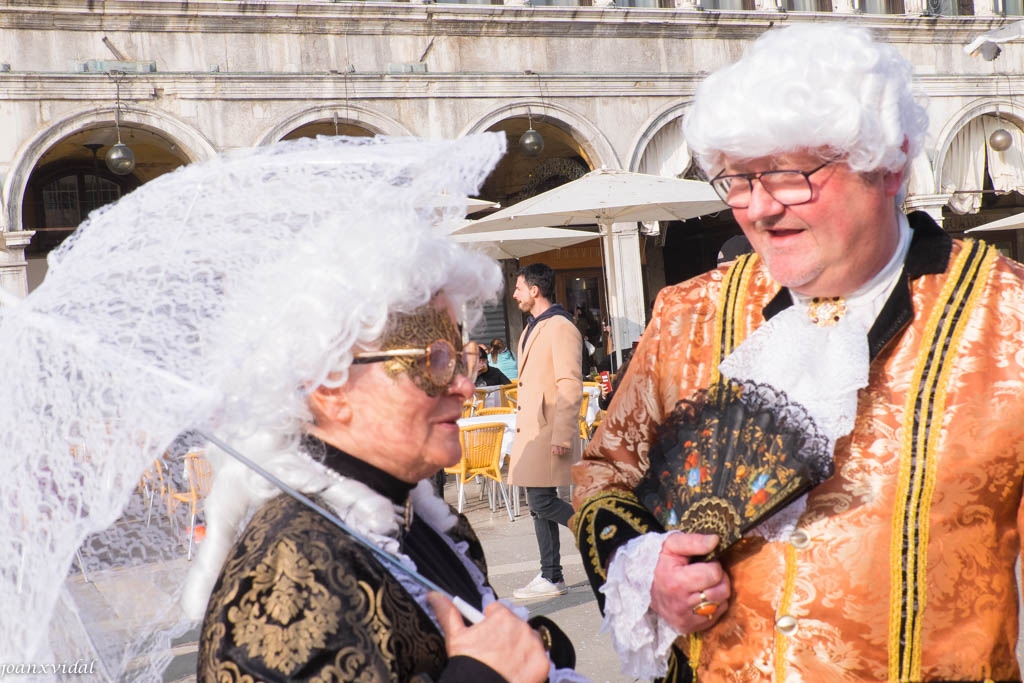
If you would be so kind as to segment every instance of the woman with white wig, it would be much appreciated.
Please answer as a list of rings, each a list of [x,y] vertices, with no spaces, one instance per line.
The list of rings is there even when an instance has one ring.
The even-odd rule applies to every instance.
[[[495,599],[480,546],[468,523],[430,490],[429,477],[460,460],[459,418],[463,401],[472,396],[476,348],[462,341],[502,283],[498,264],[444,237],[504,151],[504,136],[487,134],[451,140],[322,137],[233,151],[165,174],[91,216],[50,258],[46,281],[23,300],[5,301],[0,310],[0,342],[13,363],[0,386],[0,443],[11,467],[0,483],[6,523],[0,524],[0,592],[6,611],[0,623],[0,661],[94,661],[108,680],[160,681],[172,656],[171,641],[202,621],[197,677],[203,681],[580,680],[551,662],[571,663],[571,646],[553,623],[531,625]],[[152,513],[156,489],[135,484],[156,458],[165,464],[167,447],[185,432],[208,441],[214,481],[205,502],[206,536],[190,572],[183,572],[175,524]]]
[[[429,482],[440,469],[457,464],[461,456],[458,420],[463,402],[471,397],[478,353],[474,343],[463,344],[460,325],[478,320],[482,301],[495,296],[502,282],[496,262],[453,243],[429,227],[437,212],[426,206],[410,213],[396,209],[408,191],[400,177],[378,187],[369,182],[339,189],[357,192],[361,200],[350,213],[322,216],[337,231],[331,259],[317,252],[323,245],[296,246],[300,253],[286,266],[293,270],[306,255],[311,261],[271,310],[240,309],[238,323],[243,330],[251,318],[273,315],[278,331],[242,359],[229,394],[259,404],[253,435],[235,444],[248,457],[331,512],[362,538],[358,540],[233,460],[221,462],[207,505],[207,536],[189,579],[185,602],[194,617],[203,616],[198,663],[198,680],[325,681],[543,681],[556,673],[544,645],[571,652],[571,645],[551,622],[545,624],[546,643],[528,623],[498,600],[488,584],[482,549],[467,521],[435,494]],[[485,615],[481,622],[467,626],[449,598],[428,590],[401,569],[382,562],[362,543],[363,538]],[[282,285],[265,276],[267,293]],[[272,296],[254,295],[264,309]]]

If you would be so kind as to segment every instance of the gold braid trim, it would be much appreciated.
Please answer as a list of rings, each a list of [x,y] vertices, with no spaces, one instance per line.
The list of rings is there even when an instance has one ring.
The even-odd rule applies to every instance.
[[[782,595],[778,608],[777,616],[787,615],[791,609],[793,596],[795,589],[797,570],[796,562],[798,553],[793,545],[787,543],[785,557],[785,574]],[[789,638],[776,630],[775,649],[775,681],[786,681],[787,661],[786,655]]]
[[[738,258],[726,272],[716,313],[715,328],[713,338],[719,340],[713,349],[711,376],[711,384],[719,380],[718,367],[722,360],[729,355],[741,340],[745,330],[739,330],[740,315],[744,310],[749,281],[757,260],[757,253],[749,253]]]
[[[606,569],[598,556],[599,532],[596,528],[596,518],[599,511],[610,510],[614,515],[640,534],[647,533],[650,529],[648,522],[633,512],[640,509],[649,514],[647,510],[632,492],[622,490],[612,489],[598,493],[584,501],[576,516],[576,538],[577,546],[582,549],[587,543],[587,558],[596,575],[603,580],[607,579]]]
[[[910,384],[918,390],[909,394],[904,408],[905,422],[890,548],[891,585],[889,631],[889,681],[921,680],[922,639],[922,616],[926,604],[927,568],[921,557],[926,551],[929,540],[928,522],[938,463],[937,451],[941,435],[941,417],[944,413],[953,364],[946,361],[956,352],[967,324],[984,288],[997,255],[995,249],[968,239],[953,264],[938,300],[932,307],[922,338],[930,346],[921,349]]]
[[[691,669],[693,683],[698,683],[698,677],[697,670],[699,665],[702,648],[702,632],[687,635],[688,643],[688,663]]]

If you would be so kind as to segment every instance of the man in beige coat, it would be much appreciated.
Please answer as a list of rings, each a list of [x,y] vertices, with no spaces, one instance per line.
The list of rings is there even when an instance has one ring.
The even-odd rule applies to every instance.
[[[525,487],[538,541],[541,559],[541,572],[528,585],[513,592],[514,598],[529,599],[565,594],[567,589],[563,579],[560,558],[559,524],[566,526],[573,513],[572,505],[558,497],[557,487],[571,484],[571,465],[579,459],[581,448],[578,432],[578,417],[582,394],[581,350],[582,338],[569,313],[559,304],[553,304],[554,271],[545,264],[530,264],[519,271],[513,296],[521,310],[530,316],[518,346],[519,369],[517,407],[517,431],[513,445],[509,478],[510,484]]]

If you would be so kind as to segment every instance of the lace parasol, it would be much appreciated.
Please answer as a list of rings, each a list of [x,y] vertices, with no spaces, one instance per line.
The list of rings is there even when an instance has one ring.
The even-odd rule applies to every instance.
[[[188,565],[180,542],[187,523],[151,505],[155,481],[139,481],[146,469],[188,428],[204,429],[232,443],[301,416],[306,388],[335,378],[331,371],[347,367],[351,345],[378,338],[386,320],[360,301],[405,300],[408,278],[387,278],[387,272],[424,271],[415,281],[425,302],[437,287],[439,266],[497,270],[493,262],[437,236],[431,226],[454,223],[464,215],[464,197],[475,192],[504,149],[503,137],[486,135],[448,141],[327,138],[295,140],[257,149],[241,150],[167,174],[95,213],[51,256],[46,281],[26,299],[0,307],[0,344],[6,359],[0,390],[0,444],[7,466],[0,482],[0,605],[0,662],[45,665],[83,660],[108,679],[158,680],[173,655],[172,640],[191,626],[177,606]],[[164,485],[180,484],[185,470],[171,468]],[[35,670],[39,679],[52,680],[59,671]],[[341,339],[338,329],[358,330]]]

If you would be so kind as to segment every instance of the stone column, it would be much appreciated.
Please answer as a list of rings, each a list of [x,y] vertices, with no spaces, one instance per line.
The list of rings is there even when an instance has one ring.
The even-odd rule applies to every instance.
[[[640,337],[645,325],[645,310],[638,227],[635,223],[615,223],[610,226],[602,226],[602,238],[604,245],[604,267],[607,286],[608,308],[615,355],[615,366],[619,367],[621,359],[620,351],[631,348],[632,343]]]
[[[25,248],[29,243],[36,231],[17,231],[15,232],[0,232],[0,286],[8,293],[21,298],[27,295],[28,291],[27,274],[27,264],[24,254]]]
[[[949,193],[941,194],[928,194],[914,195],[907,198],[903,204],[908,214],[913,211],[923,211],[929,214],[936,222],[941,227],[943,223],[943,217],[942,210],[947,204],[952,195]]]

